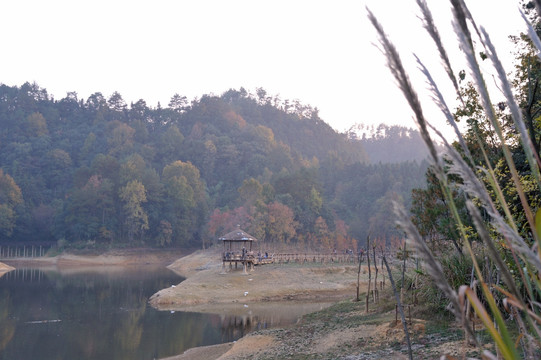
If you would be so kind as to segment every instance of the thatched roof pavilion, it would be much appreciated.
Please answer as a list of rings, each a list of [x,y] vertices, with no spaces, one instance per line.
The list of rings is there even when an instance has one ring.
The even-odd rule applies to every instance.
[[[247,233],[240,229],[240,225],[237,225],[237,229],[233,231],[226,234],[219,238],[219,240],[223,241],[224,245],[224,251],[226,248],[226,244],[229,244],[229,250],[231,251],[233,248],[232,244],[239,244],[239,246],[236,246],[237,249],[240,248],[240,243],[246,249],[251,252],[252,248],[252,243],[259,241],[255,237]],[[245,246],[249,243],[249,249]]]
[[[246,272],[247,264],[253,268],[254,262],[256,259],[252,250],[252,243],[258,241],[256,238],[240,229],[240,225],[237,225],[237,229],[222,236],[219,240],[223,241],[224,247],[222,261],[223,259],[223,270],[225,270],[225,263],[228,262],[231,268],[232,263],[235,263],[235,268],[239,262],[243,265],[244,272]]]

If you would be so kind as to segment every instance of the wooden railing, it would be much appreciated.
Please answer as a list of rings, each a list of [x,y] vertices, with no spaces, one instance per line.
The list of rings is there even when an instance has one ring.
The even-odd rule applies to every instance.
[[[51,245],[0,245],[0,259],[25,258],[32,258],[44,256],[51,247]]]
[[[275,263],[352,263],[350,264],[358,263],[359,259],[359,256],[352,254],[339,253],[333,254],[313,254],[291,253],[284,253],[280,254],[273,254],[271,255]]]

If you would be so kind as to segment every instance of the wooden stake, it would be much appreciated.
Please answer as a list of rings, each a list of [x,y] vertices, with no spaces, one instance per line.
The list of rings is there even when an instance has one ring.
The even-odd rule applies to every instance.
[[[366,298],[366,310],[367,314],[369,310],[369,299],[371,288],[371,274],[369,250],[370,249],[369,245],[370,241],[370,237],[368,235],[367,240],[367,262],[368,270],[369,274],[368,287]]]
[[[400,313],[402,322],[404,329],[405,336],[408,347],[408,351],[409,359],[413,360],[412,350],[407,324],[404,313],[401,301],[394,282],[390,268],[384,256],[383,258],[385,266],[386,266],[389,277],[397,303],[397,306]]]

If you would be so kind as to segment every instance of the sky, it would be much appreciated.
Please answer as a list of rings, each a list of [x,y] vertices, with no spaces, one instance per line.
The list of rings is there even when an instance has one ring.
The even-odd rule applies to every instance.
[[[228,90],[243,87],[254,94],[256,88],[262,87],[271,95],[290,100],[296,99],[319,109],[320,118],[342,133],[354,124],[398,124],[414,127],[413,117],[385,65],[384,57],[378,49],[375,33],[367,18],[366,6],[374,12],[399,50],[421,94],[425,86],[412,60],[415,52],[431,67],[436,78],[444,76],[433,44],[422,29],[415,0],[367,0],[363,1],[279,0],[270,1],[248,0],[107,0],[85,1],[61,0],[20,0],[0,2],[0,32],[2,36],[2,55],[0,59],[0,83],[17,87],[26,82],[35,82],[59,100],[73,90],[85,101],[93,93],[100,92],[107,98],[117,90],[128,104],[144,98],[148,106],[167,105],[175,92],[191,100],[206,94],[219,95]],[[514,1],[503,0],[466,1],[478,23],[487,27],[502,56],[510,52],[507,36],[524,28]],[[428,1],[442,34],[455,47],[447,1]],[[432,116],[434,123],[445,125],[443,118],[435,111]],[[454,101],[452,91],[448,101]]]

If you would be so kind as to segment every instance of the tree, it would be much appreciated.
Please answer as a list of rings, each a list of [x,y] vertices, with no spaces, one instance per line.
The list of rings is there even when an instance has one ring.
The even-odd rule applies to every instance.
[[[47,177],[47,181],[49,188],[56,190],[60,188],[68,189],[68,184],[71,178],[70,170],[72,167],[72,160],[69,153],[61,149],[53,149],[45,154],[45,166]]]
[[[158,138],[159,140],[156,145],[158,158],[161,159],[163,166],[177,160],[179,160],[182,149],[182,146],[184,141],[184,137],[176,125],[170,125],[164,129],[164,131],[159,134]]]
[[[219,236],[235,229],[235,225],[232,220],[232,215],[230,211],[222,211],[219,209],[214,209],[209,219],[208,226],[208,232],[211,237]]]
[[[171,223],[165,220],[161,220],[160,223],[158,230],[158,234],[156,238],[156,244],[163,247],[163,246],[171,244],[172,240],[172,236],[173,232]]]
[[[21,190],[10,175],[4,173],[2,169],[0,169],[0,233],[6,237],[10,237],[14,230],[17,218],[17,208],[24,203]]]
[[[120,189],[119,197],[123,201],[124,205],[123,206],[125,218],[125,222],[127,229],[128,239],[131,244],[134,240],[137,235],[142,241],[144,232],[149,229],[148,221],[148,217],[142,205],[147,201],[145,188],[143,184],[137,180],[132,180],[127,185]]]
[[[294,213],[289,207],[278,202],[274,202],[267,205],[267,210],[266,221],[264,225],[265,233],[265,240],[276,243],[288,243],[296,234],[296,228],[298,225],[294,218]]]
[[[314,226],[314,234],[317,240],[314,245],[315,245],[321,250],[331,250],[333,245],[334,245],[331,239],[331,233],[325,220],[320,215],[316,220]]]
[[[148,116],[149,112],[150,109],[148,107],[146,103],[143,99],[139,99],[136,103],[131,105],[129,112],[130,120],[133,121],[147,121],[149,120]]]
[[[87,108],[93,112],[96,112],[106,108],[107,106],[107,101],[101,92],[97,92],[90,95],[85,104]]]
[[[169,108],[170,108],[179,113],[185,111],[188,103],[187,97],[186,96],[182,96],[177,93],[175,93],[170,100],[169,105],[168,103]]]
[[[130,151],[134,144],[135,129],[124,123],[116,122],[116,125],[110,134],[108,138],[109,152],[112,155],[123,155]]]
[[[29,137],[37,137],[48,134],[48,129],[46,120],[42,114],[38,112],[34,112],[28,116],[25,120],[24,125],[22,130],[25,135]]]
[[[141,155],[137,154],[133,154],[127,158],[120,166],[119,174],[120,182],[123,184],[125,184],[132,180],[137,180],[142,181],[145,170],[147,166],[145,161]]]
[[[119,178],[119,174],[121,166],[116,158],[110,155],[98,154],[93,160],[91,166],[92,171],[96,174],[100,175],[104,178],[110,178],[115,184]]]
[[[99,175],[91,175],[83,187],[71,191],[66,203],[66,209],[64,219],[64,227],[58,231],[63,237],[77,241],[95,240],[104,241],[110,241],[111,237],[106,233],[111,233],[115,230],[117,221],[114,216],[115,212],[114,205],[115,201],[113,184],[110,180]]]
[[[4,237],[8,238],[12,235],[15,225],[16,215],[14,210],[5,204],[0,204],[0,234]]]
[[[375,239],[381,239],[385,243],[395,236],[400,236],[400,233],[395,224],[394,218],[389,216],[393,211],[393,202],[395,201],[399,202],[404,201],[394,192],[389,190],[386,194],[377,200],[374,209],[372,216],[369,219],[371,237]]]
[[[260,202],[261,204],[263,187],[255,178],[245,179],[242,186],[238,189],[239,195],[239,200],[241,205],[248,208],[255,206]]]
[[[120,113],[126,110],[127,106],[124,100],[121,95],[117,92],[116,91],[109,97],[108,102],[108,104],[111,110],[115,111]]]
[[[89,133],[85,140],[80,154],[83,159],[87,158],[90,153],[91,155],[92,151],[92,150],[95,146],[96,142],[96,135],[92,132],[90,133]]]
[[[173,231],[172,239],[173,243],[185,245],[190,242],[194,242],[201,230],[205,220],[205,216],[207,209],[205,189],[205,184],[201,181],[199,171],[193,164],[180,161],[176,161],[164,167],[162,176],[166,197],[164,206],[166,211],[165,218],[171,223]]]
[[[458,224],[451,214],[449,209],[449,205],[436,176],[433,169],[429,169],[426,174],[427,189],[412,189],[412,204],[411,209],[412,215],[412,221],[417,227],[420,233],[429,243],[433,249],[446,247],[445,242],[450,241],[458,252],[461,253],[462,246],[460,236],[457,230]],[[463,221],[469,225],[470,221],[467,216],[464,202],[457,190],[453,185],[453,193],[456,203],[460,205],[459,209]]]
[[[356,240],[348,235],[348,226],[345,221],[336,218],[335,223],[335,230],[334,234],[335,244],[335,248],[342,250],[351,250],[355,253],[357,249],[357,245]]]

